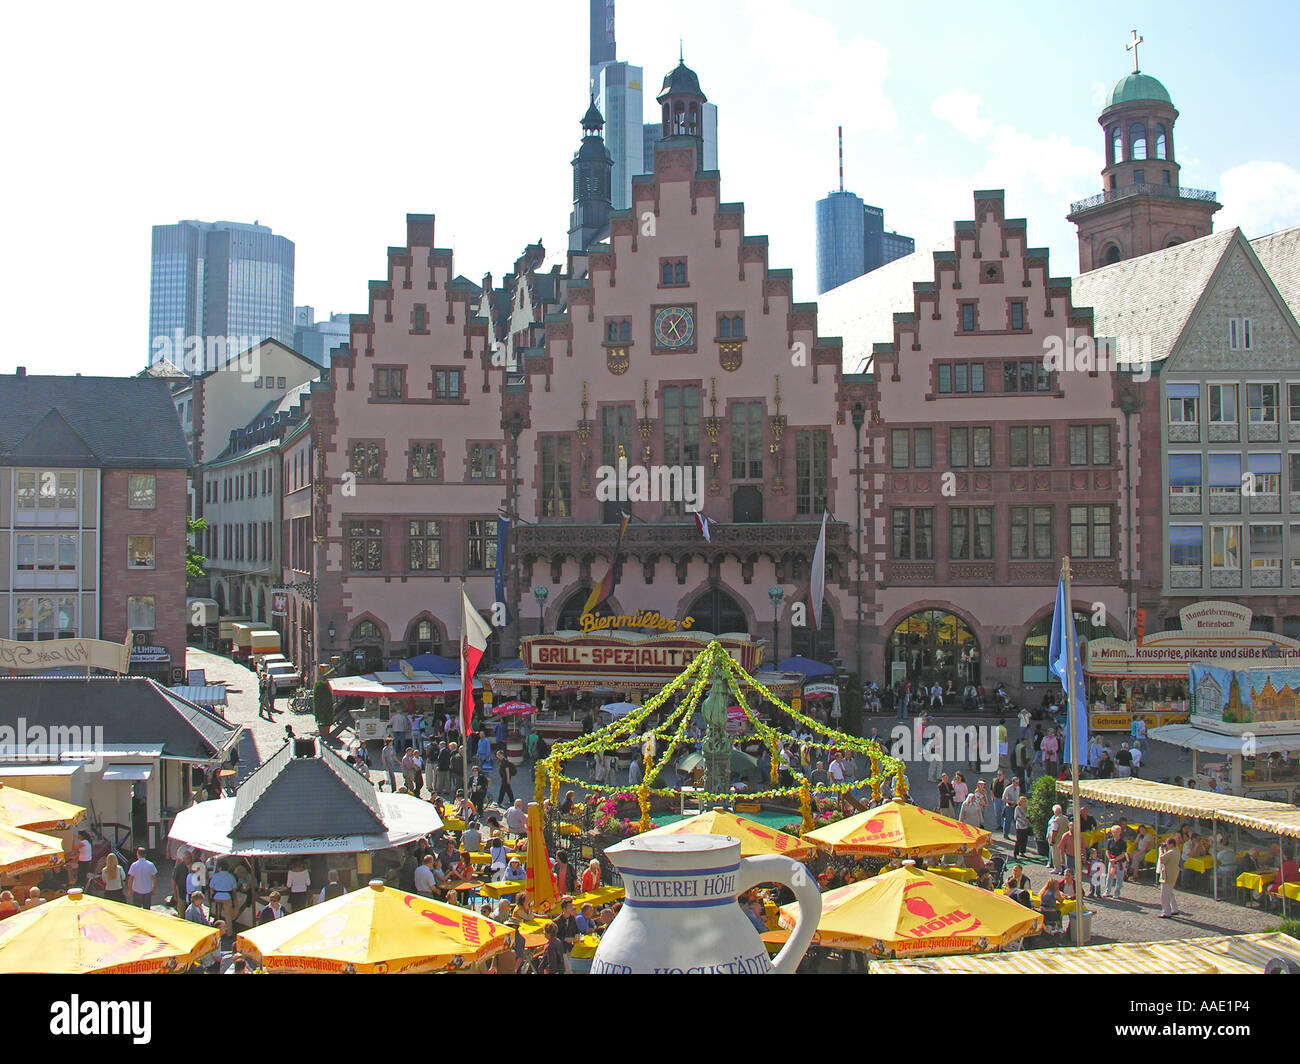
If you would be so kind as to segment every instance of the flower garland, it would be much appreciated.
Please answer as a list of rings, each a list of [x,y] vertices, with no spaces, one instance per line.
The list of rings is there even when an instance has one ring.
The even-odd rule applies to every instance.
[[[813,795],[837,798],[869,784],[874,805],[883,800],[882,781],[893,776],[895,796],[907,797],[905,763],[885,753],[878,742],[841,733],[794,709],[746,672],[717,641],[712,641],[688,666],[641,707],[609,725],[579,738],[556,743],[548,757],[539,762],[536,789],[539,799],[549,781],[552,804],[557,800],[562,783],[585,787],[591,794],[631,794],[615,785],[594,785],[566,773],[563,765],[576,758],[626,749],[643,758],[644,774],[635,794],[641,813],[639,830],[649,830],[651,798],[678,798],[680,789],[654,785],[687,737],[690,722],[716,667],[724,671],[735,700],[760,741],[767,747],[771,760],[770,789],[742,794],[748,800],[787,798],[797,794],[805,832],[812,829],[818,816],[812,810]],[[781,742],[790,737],[758,718],[744,694],[745,687],[755,689],[760,696],[816,735],[830,739],[834,747],[868,756],[871,776],[862,781],[814,784],[804,778],[795,786],[778,786]],[[676,694],[683,692],[685,697],[659,726],[642,729],[643,723]],[[697,799],[715,803],[729,801],[738,795],[695,792]],[[656,752],[662,738],[662,755]]]

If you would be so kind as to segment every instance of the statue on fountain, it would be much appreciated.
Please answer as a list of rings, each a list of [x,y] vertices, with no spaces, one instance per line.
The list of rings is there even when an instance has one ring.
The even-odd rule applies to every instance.
[[[726,674],[722,668],[714,666],[711,671],[709,692],[700,704],[705,726],[702,748],[705,761],[705,790],[712,795],[730,792],[730,781],[731,739],[727,732],[727,709],[730,694]]]

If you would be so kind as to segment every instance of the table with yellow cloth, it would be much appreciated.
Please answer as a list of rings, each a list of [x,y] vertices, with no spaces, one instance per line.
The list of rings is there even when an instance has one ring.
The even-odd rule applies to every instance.
[[[964,866],[932,866],[927,869],[928,872],[965,883],[973,882],[979,878],[974,869]]]
[[[1214,865],[1213,858],[1208,857],[1201,857],[1191,858],[1183,862],[1183,868],[1201,874],[1205,874],[1211,871]]]
[[[482,884],[478,888],[478,894],[497,899],[522,893],[525,889],[525,880],[504,880]]]

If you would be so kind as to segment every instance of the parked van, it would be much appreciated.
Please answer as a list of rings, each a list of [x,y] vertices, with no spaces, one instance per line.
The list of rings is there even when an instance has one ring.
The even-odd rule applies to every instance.
[[[231,625],[232,648],[231,652],[233,660],[248,662],[251,652],[251,640],[254,632],[270,632],[276,636],[278,643],[278,634],[265,623],[242,620]]]
[[[273,629],[269,630],[256,630],[251,632],[249,655],[251,665],[256,667],[263,657],[274,655],[282,657],[279,633]]]

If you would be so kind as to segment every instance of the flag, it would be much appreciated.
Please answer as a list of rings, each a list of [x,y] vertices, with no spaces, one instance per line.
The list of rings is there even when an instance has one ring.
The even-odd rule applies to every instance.
[[[497,520],[497,544],[496,561],[494,577],[494,592],[496,601],[502,604],[504,608],[504,623],[508,625],[512,622],[506,599],[505,588],[505,560],[507,552],[507,544],[510,528],[510,519],[500,515]]]
[[[1066,692],[1067,704],[1067,727],[1062,746],[1062,760],[1069,760],[1075,743],[1080,754],[1087,750],[1088,718],[1087,698],[1072,611],[1066,601],[1065,581],[1063,576],[1058,584],[1048,654],[1051,671],[1059,678]],[[1075,698],[1071,700],[1068,676],[1074,674]]]
[[[1136,625],[1136,645],[1140,648],[1143,644],[1146,625],[1146,609],[1138,609],[1135,611]]]
[[[824,510],[819,538],[813,556],[808,598],[811,626],[814,631],[821,630],[821,618],[824,594],[826,539],[826,521],[827,515]]]
[[[693,515],[699,531],[703,538],[707,542],[711,542],[710,532],[709,530],[712,522],[700,512],[696,511]]]
[[[473,682],[474,674],[486,650],[491,629],[471,603],[462,589],[461,670],[461,736],[469,735],[474,706],[473,695]]]
[[[630,515],[624,513],[609,570],[593,590],[583,607],[582,614],[587,614],[596,608],[611,595],[614,589],[618,565],[621,553],[621,547],[630,519]]]

